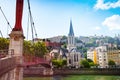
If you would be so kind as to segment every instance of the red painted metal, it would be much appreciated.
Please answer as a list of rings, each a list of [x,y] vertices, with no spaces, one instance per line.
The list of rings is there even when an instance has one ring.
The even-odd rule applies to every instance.
[[[24,0],[16,0],[16,17],[15,28],[14,26],[13,31],[23,31],[22,28],[22,20],[23,8],[23,4]]]
[[[32,66],[39,65],[39,64],[45,67],[51,67],[50,62],[50,61],[45,60],[47,59],[42,58],[34,57],[34,60],[30,62],[26,61],[25,60],[24,58],[24,64],[23,65],[24,67],[28,66]]]

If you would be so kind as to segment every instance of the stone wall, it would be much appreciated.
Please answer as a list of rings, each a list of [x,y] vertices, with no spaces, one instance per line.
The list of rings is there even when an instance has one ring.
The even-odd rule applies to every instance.
[[[86,69],[80,68],[82,69],[53,69],[53,75],[120,75],[120,71],[119,73],[120,69],[114,69],[116,68],[112,69],[114,68],[109,69],[111,68],[107,69]],[[44,75],[44,70],[46,69],[42,68],[28,68],[24,69],[24,77],[37,76],[53,76],[51,75]]]
[[[27,68],[24,68],[24,77],[29,77],[32,76],[30,77],[35,76],[50,76],[50,71],[51,69],[50,68],[38,67],[31,67]]]
[[[86,69],[80,68],[82,69],[53,69],[54,75],[75,75],[73,74],[78,75],[120,75],[120,68],[118,69],[113,68],[109,69],[111,68],[107,69],[109,68],[105,69],[107,68],[103,69],[104,68],[100,69]]]

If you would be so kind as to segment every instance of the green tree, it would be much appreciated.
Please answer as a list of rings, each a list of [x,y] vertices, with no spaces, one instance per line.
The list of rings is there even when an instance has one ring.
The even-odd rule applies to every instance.
[[[29,41],[24,40],[23,47],[23,53],[24,55],[28,55],[33,54],[33,48],[32,50],[33,46],[32,48],[32,43]]]
[[[44,43],[43,42],[39,42],[33,43],[30,41],[24,40],[23,49],[25,60],[29,62],[34,60],[34,56],[41,57],[42,57],[46,54],[44,53],[47,53],[47,49]]]
[[[94,61],[90,59],[87,59],[87,60],[89,63]]]
[[[65,42],[65,45],[64,43],[62,47],[66,49],[67,48],[67,44]]]
[[[35,56],[42,57],[48,52],[48,51],[44,43],[42,42],[38,42],[33,44],[34,50],[34,52]]]
[[[9,48],[9,39],[4,38],[0,38],[0,50],[4,50]]]
[[[33,45],[31,41],[24,40],[23,47],[23,53],[25,60],[26,61],[30,62],[33,61],[33,58],[35,54],[34,53],[34,49]]]
[[[53,59],[52,62],[53,66],[57,68],[59,68],[65,66],[67,64],[67,60],[59,60]]]
[[[93,66],[95,66],[94,62],[89,62],[90,67]]]
[[[94,62],[92,61],[94,60],[88,59],[87,60],[88,62],[90,67],[93,66],[95,66]]]
[[[99,64],[94,64],[93,60],[89,59],[85,59],[88,61],[90,67],[97,67],[98,65]]]
[[[114,61],[113,60],[109,60],[108,63],[108,64],[110,67],[116,65]]]
[[[63,36],[60,41],[61,43],[62,48],[65,48],[66,50],[67,46],[67,36]]]
[[[52,62],[53,66],[57,68],[62,67],[62,61],[60,60],[53,59]]]
[[[65,65],[67,65],[67,60],[63,59],[62,62],[63,67]]]
[[[90,68],[89,62],[85,59],[86,60],[81,60],[80,63],[84,68]]]

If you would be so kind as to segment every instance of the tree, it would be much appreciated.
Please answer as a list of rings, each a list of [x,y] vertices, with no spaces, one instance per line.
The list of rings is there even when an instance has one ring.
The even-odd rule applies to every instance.
[[[86,60],[81,60],[80,63],[84,68],[90,68],[89,62],[85,59]]]
[[[95,66],[94,62],[92,61],[94,60],[88,59],[87,60],[88,62],[90,67],[93,66]]]
[[[86,60],[89,62],[93,62],[93,60],[89,59]]]
[[[35,56],[39,57],[43,57],[47,52],[47,49],[44,43],[43,42],[39,42],[33,43],[30,41],[28,41],[24,40],[23,48],[23,52],[25,53],[23,53],[26,61],[33,61]]]
[[[116,65],[114,61],[113,60],[109,60],[108,63],[109,67],[115,66]]]
[[[89,62],[90,67],[93,66],[95,66],[94,62]]]
[[[25,60],[26,61],[30,62],[33,61],[34,53],[34,49],[33,45],[31,41],[24,40],[23,47],[23,53]]]
[[[23,54],[25,55],[29,55],[33,53],[33,48],[32,50],[33,46],[32,48],[32,43],[29,41],[24,40],[23,47]]]
[[[65,44],[67,43],[63,44],[63,48],[67,49],[65,48],[67,48],[67,44]]]
[[[48,52],[46,47],[44,43],[42,42],[38,42],[33,44],[34,50],[34,52],[35,56],[42,57]]]
[[[59,68],[65,66],[67,64],[67,60],[59,60],[53,59],[52,62],[53,66],[57,68]]]
[[[0,50],[4,50],[9,48],[9,39],[4,38],[0,38]]]
[[[64,59],[62,61],[63,66],[66,65],[67,65],[67,61],[68,60]]]

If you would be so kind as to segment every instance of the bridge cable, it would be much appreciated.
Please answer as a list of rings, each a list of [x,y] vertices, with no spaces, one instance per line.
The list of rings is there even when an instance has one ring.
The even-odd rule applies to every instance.
[[[12,28],[10,24],[5,15],[1,7],[0,8],[0,9],[7,23],[11,29],[12,31]]]
[[[29,14],[28,12],[28,17],[27,28],[27,40],[28,40],[29,28]]]
[[[37,39],[37,33],[35,28],[33,19],[30,6],[30,2],[31,1],[27,0],[28,2],[28,7],[30,19],[31,27],[32,35],[33,43],[34,41],[34,33],[35,30],[35,35]],[[34,30],[33,32],[33,28]]]
[[[1,36],[3,39],[3,36],[1,30],[0,31]]]

